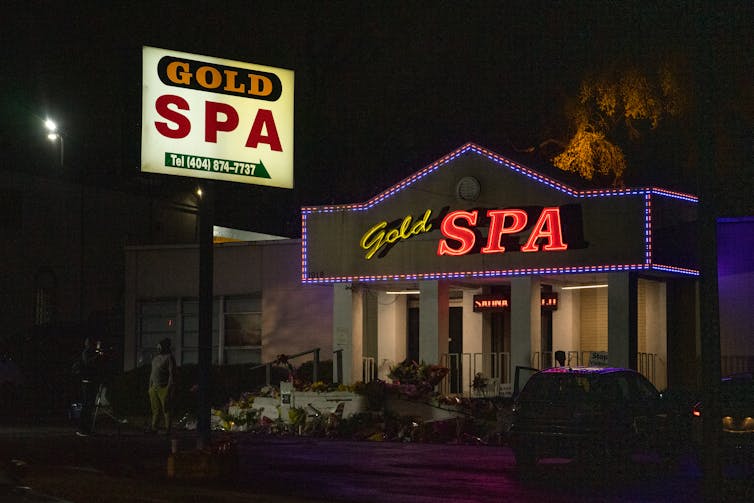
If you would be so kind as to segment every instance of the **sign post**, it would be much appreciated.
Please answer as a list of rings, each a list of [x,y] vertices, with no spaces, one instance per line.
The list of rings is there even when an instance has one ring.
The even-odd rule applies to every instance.
[[[198,332],[198,388],[197,421],[198,447],[202,448],[210,445],[211,417],[211,388],[213,298],[213,236],[214,214],[214,185],[211,180],[203,184],[199,218],[199,295]]]
[[[210,444],[213,301],[213,238],[215,191],[214,180],[288,188],[293,188],[293,129],[294,71],[242,62],[148,47],[143,47],[141,171],[150,173],[203,178],[199,220],[199,299],[197,441],[201,448]]]

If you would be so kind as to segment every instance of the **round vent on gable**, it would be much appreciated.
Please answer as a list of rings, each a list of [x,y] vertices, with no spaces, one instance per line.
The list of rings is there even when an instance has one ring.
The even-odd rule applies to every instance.
[[[460,179],[456,186],[456,195],[458,199],[469,201],[476,201],[480,194],[480,183],[476,178],[469,176]]]

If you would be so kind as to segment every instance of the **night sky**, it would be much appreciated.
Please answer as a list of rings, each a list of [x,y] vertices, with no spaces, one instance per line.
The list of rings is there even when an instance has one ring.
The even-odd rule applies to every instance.
[[[574,95],[583,76],[618,59],[646,62],[695,47],[699,15],[713,11],[718,25],[719,58],[733,102],[741,103],[735,117],[744,143],[751,149],[752,85],[752,8],[745,2],[628,2],[598,1],[471,2],[240,2],[226,1],[204,2],[5,2],[2,15],[1,128],[2,169],[75,179],[83,173],[90,182],[109,187],[172,193],[189,190],[197,181],[178,177],[140,174],[141,47],[145,45],[295,70],[295,190],[218,183],[217,224],[298,237],[300,205],[361,202],[470,140],[507,156],[554,136],[566,137],[562,113],[566,97]],[[45,138],[42,121],[47,115],[58,120],[66,133],[65,164],[61,170],[54,146]],[[681,171],[639,170],[642,186],[657,181],[693,192],[694,186],[679,179]],[[647,152],[664,162],[680,150],[664,148],[675,140],[668,137],[663,148],[653,147]],[[749,89],[748,95],[736,96],[740,89]]]

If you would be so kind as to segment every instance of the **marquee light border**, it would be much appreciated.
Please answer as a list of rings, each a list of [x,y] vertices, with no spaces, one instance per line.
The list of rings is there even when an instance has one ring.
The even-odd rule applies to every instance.
[[[475,279],[548,274],[569,274],[651,270],[699,277],[700,270],[652,263],[652,197],[665,197],[698,204],[698,197],[694,195],[655,187],[635,188],[577,190],[562,183],[525,167],[474,143],[466,144],[363,203],[302,207],[302,255],[301,260],[302,284],[322,284],[344,282],[407,281],[453,279]],[[376,206],[452,161],[469,152],[479,154],[500,165],[540,183],[578,199],[585,199],[602,197],[639,196],[644,197],[645,217],[645,263],[531,268],[477,271],[404,274],[366,275],[321,277],[308,278],[308,259],[306,253],[309,242],[307,226],[308,215],[315,213],[330,213],[348,211],[366,211]]]

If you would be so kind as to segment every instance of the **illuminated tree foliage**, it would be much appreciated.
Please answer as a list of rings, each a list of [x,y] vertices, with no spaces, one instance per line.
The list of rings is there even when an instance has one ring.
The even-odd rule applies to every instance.
[[[589,180],[597,174],[611,178],[614,186],[622,185],[627,163],[625,152],[627,146],[640,140],[643,135],[657,128],[666,117],[679,116],[687,109],[686,100],[687,94],[680,84],[674,72],[666,65],[651,75],[634,68],[623,69],[615,68],[588,77],[583,80],[577,97],[569,106],[566,113],[573,134],[567,142],[559,143],[563,149],[551,159],[553,164],[562,170],[576,173]]]

